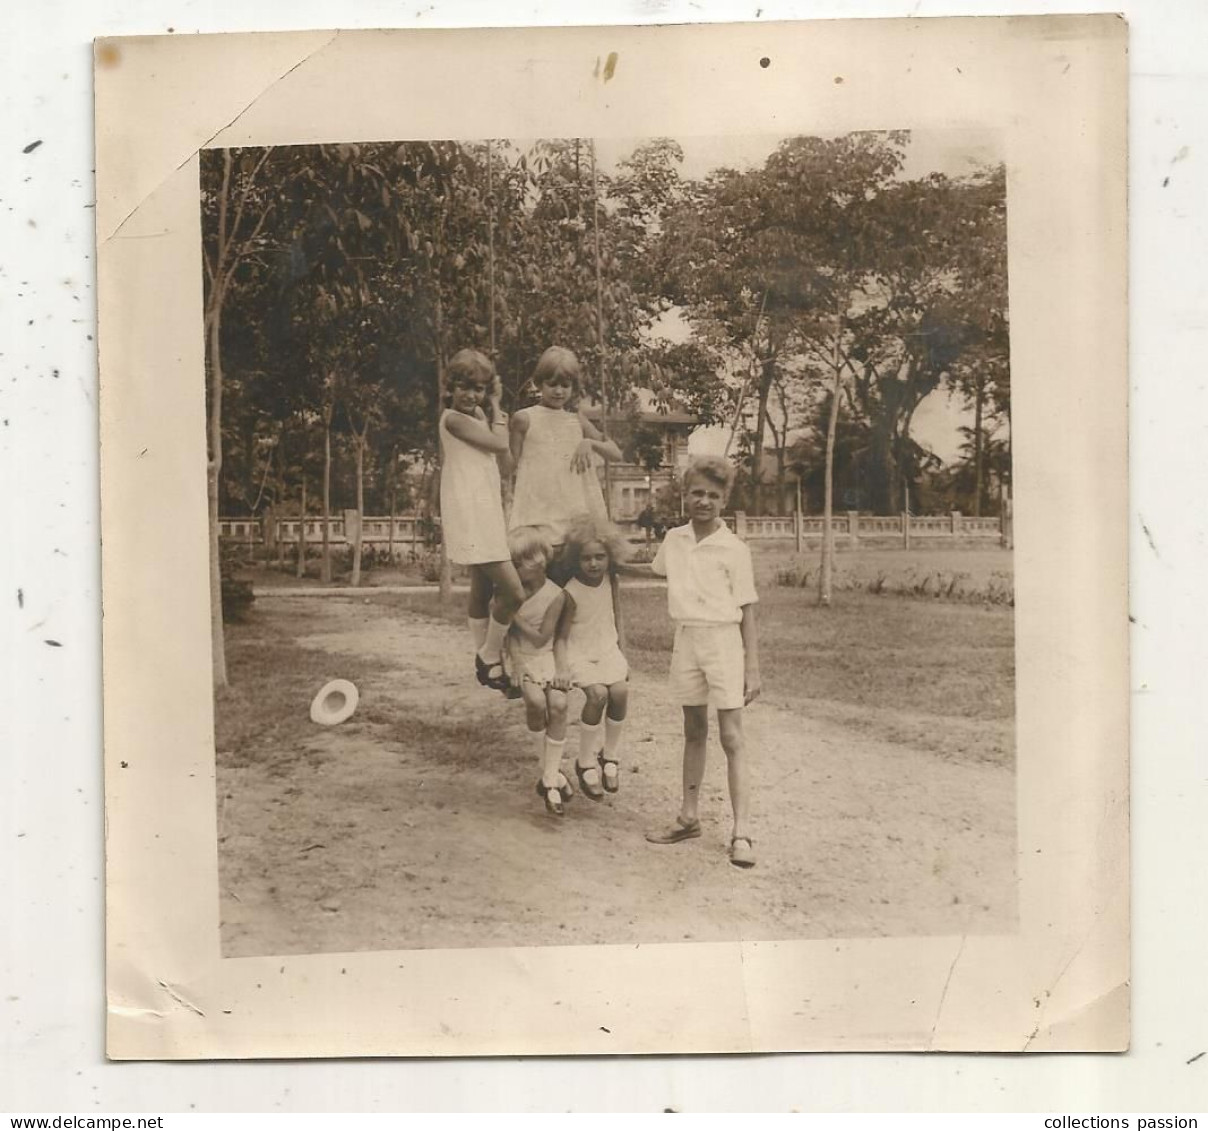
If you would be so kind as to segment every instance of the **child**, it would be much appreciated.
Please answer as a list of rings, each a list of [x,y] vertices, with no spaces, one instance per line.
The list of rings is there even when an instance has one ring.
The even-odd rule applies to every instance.
[[[716,706],[721,742],[728,764],[728,784],[734,818],[729,853],[730,863],[746,869],[756,864],[748,826],[749,796],[742,709],[761,692],[754,608],[757,599],[749,548],[726,528],[720,517],[735,475],[731,465],[719,457],[697,457],[687,469],[684,485],[690,523],[668,531],[650,568],[654,574],[667,577],[669,611],[676,628],[670,674],[672,690],[684,708],[683,800],[674,826],[647,834],[648,842],[671,844],[701,836],[698,806],[706,759],[709,702]]]
[[[607,513],[593,461],[594,454],[611,461],[623,458],[620,449],[574,409],[581,391],[581,375],[578,360],[570,350],[555,345],[544,352],[537,364],[533,379],[540,392],[540,403],[516,412],[510,420],[511,452],[516,469],[515,485],[509,529],[531,526],[549,527],[555,548],[562,544],[571,520],[584,515],[607,521]]]
[[[541,773],[535,792],[544,799],[547,811],[558,817],[564,816],[563,804],[573,794],[569,782],[560,769],[565,743],[567,711],[567,690],[557,685],[553,641],[565,598],[563,591],[545,576],[553,551],[542,530],[529,526],[511,531],[509,545],[525,598],[514,617],[507,640],[508,670],[525,703],[527,726],[536,743]]]
[[[507,417],[500,409],[501,384],[490,361],[478,351],[463,349],[453,356],[447,368],[447,406],[441,414],[438,431],[441,455],[440,489],[442,532],[449,561],[469,567],[471,585],[467,618],[476,650],[475,665],[478,682],[500,691],[508,687],[502,664],[502,647],[511,621],[524,596],[508,547],[497,455],[508,452]]]
[[[625,555],[625,542],[615,527],[586,517],[573,524],[567,532],[565,564],[573,576],[565,585],[565,602],[554,644],[558,686],[578,685],[587,697],[580,718],[578,757],[574,766],[581,790],[590,799],[600,801],[606,793],[619,792],[619,746],[627,711],[628,665],[619,645],[622,634],[617,602],[616,565]]]

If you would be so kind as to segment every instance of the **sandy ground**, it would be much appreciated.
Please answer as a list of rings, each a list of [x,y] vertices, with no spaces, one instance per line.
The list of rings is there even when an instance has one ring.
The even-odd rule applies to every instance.
[[[724,760],[713,728],[703,802],[704,837],[675,846],[649,846],[642,835],[676,813],[680,766],[680,715],[662,678],[635,673],[620,793],[598,803],[576,794],[563,821],[548,816],[534,791],[537,769],[519,705],[473,684],[467,641],[446,623],[359,602],[283,598],[264,605],[262,614],[304,600],[309,628],[301,646],[373,662],[356,717],[340,728],[314,731],[286,772],[259,764],[218,769],[222,937],[227,956],[413,948],[998,933],[1015,926],[1015,775],[1003,766],[955,761],[906,744],[885,742],[763,698],[747,710],[757,868],[743,872],[726,860],[729,819]],[[433,723],[465,731],[464,752],[438,757],[415,738]],[[572,725],[567,752],[578,749]]]

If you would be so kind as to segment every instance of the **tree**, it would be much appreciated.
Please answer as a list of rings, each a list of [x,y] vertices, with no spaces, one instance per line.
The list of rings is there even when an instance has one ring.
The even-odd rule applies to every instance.
[[[274,151],[270,148],[261,150],[237,150],[203,151],[200,167],[203,217],[204,311],[208,383],[208,479],[212,661],[213,680],[217,688],[228,684],[222,614],[219,532],[219,504],[223,467],[223,316],[229,302],[255,271],[265,227],[280,201],[274,179],[279,170],[268,167]]]

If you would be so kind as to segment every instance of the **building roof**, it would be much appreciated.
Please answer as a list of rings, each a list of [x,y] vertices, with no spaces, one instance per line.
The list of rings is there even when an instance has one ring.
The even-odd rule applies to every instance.
[[[651,409],[635,412],[610,412],[607,417],[611,421],[629,421],[636,418],[641,424],[695,426],[700,425],[700,419],[696,415],[680,410],[662,411]],[[599,420],[603,414],[600,405],[590,405],[583,408],[584,415],[591,420]]]

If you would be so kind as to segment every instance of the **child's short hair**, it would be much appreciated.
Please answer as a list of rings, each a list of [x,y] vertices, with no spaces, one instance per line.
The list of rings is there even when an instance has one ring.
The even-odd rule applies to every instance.
[[[587,515],[581,515],[573,519],[566,532],[561,562],[568,576],[573,576],[578,572],[580,552],[583,546],[590,542],[597,541],[604,545],[610,557],[610,570],[631,556],[631,547],[622,532],[610,522]]]
[[[553,557],[552,545],[546,529],[538,526],[521,526],[508,533],[509,551],[513,562],[523,563],[541,558],[545,566],[549,565]]]
[[[537,362],[532,379],[534,384],[538,387],[560,377],[569,378],[572,384],[573,396],[577,398],[582,392],[582,377],[580,364],[575,354],[565,347],[551,346],[545,350]]]
[[[732,464],[722,457],[707,455],[693,457],[684,474],[684,484],[686,488],[694,476],[702,478],[719,487],[728,495],[733,485],[736,473]]]
[[[484,354],[471,348],[462,348],[450,360],[446,369],[446,398],[455,386],[471,383],[478,384],[486,380],[492,380],[495,375],[494,365]]]

